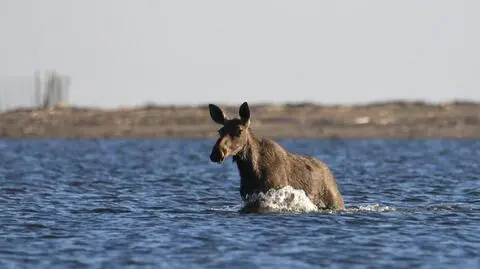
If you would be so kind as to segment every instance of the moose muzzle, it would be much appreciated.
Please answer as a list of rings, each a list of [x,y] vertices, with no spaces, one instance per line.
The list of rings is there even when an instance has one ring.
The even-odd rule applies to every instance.
[[[210,156],[210,159],[212,162],[219,163],[223,162],[226,157],[227,157],[228,151],[225,147],[221,146],[221,140],[218,140],[217,142],[212,149]]]

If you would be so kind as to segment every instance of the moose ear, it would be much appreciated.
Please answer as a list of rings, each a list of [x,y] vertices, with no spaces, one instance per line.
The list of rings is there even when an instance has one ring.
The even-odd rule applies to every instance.
[[[250,119],[250,110],[247,102],[245,102],[240,106],[239,113],[240,117],[243,122],[248,123]]]
[[[222,125],[224,124],[226,120],[226,116],[222,109],[219,107],[213,104],[209,104],[209,110],[211,118],[217,123]]]

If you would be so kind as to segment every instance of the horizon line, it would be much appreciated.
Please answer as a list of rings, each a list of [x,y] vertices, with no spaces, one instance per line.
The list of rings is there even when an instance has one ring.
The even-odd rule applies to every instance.
[[[281,102],[275,101],[258,101],[246,102],[252,107],[270,106],[299,107],[307,106],[328,107],[358,107],[381,106],[385,106],[397,104],[410,105],[438,106],[447,105],[476,105],[480,106],[480,100],[464,98],[455,98],[443,101],[434,101],[422,99],[400,99],[387,99],[372,101],[367,101],[351,103],[323,103],[315,101],[285,101]],[[115,107],[105,107],[93,105],[80,105],[72,103],[61,104],[51,107],[41,108],[43,107],[27,106],[22,106],[14,107],[0,111],[2,113],[26,110],[36,110],[65,108],[82,109],[102,110],[107,111],[129,109],[133,110],[138,109],[172,108],[203,108],[208,107],[209,104],[215,104],[226,108],[238,106],[245,101],[243,99],[237,103],[229,102],[205,102],[185,104],[165,103],[158,103],[151,101],[146,102],[142,104],[132,105],[119,105]]]

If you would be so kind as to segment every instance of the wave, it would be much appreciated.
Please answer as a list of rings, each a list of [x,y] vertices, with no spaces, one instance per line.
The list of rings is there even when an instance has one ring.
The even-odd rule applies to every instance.
[[[369,204],[365,205],[355,206],[346,207],[345,211],[350,212],[386,212],[397,211],[397,208],[389,206],[377,204]]]
[[[247,198],[243,207],[240,211],[244,212],[309,212],[318,211],[318,207],[314,204],[311,201],[303,190],[294,189],[290,186],[287,186],[280,189],[271,189],[265,193],[260,192],[252,195]]]
[[[240,210],[240,212],[250,213],[253,212],[261,213],[270,212],[296,212],[300,213],[313,212],[333,213],[340,212],[385,212],[396,211],[396,208],[384,205],[376,204],[371,204],[356,206],[346,206],[346,209],[338,211],[332,210],[327,210],[319,208],[311,201],[303,190],[295,189],[290,186],[287,186],[279,189],[271,189],[265,193],[260,192],[252,195],[247,198],[243,206]]]

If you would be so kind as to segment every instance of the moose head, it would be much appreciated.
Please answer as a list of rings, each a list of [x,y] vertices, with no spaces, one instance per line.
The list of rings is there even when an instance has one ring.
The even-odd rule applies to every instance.
[[[234,156],[240,152],[249,142],[250,126],[250,110],[247,102],[244,102],[239,109],[240,118],[229,119],[221,108],[213,104],[209,104],[209,109],[211,117],[214,121],[222,126],[218,131],[219,137],[211,151],[210,158],[212,162],[220,163],[230,156]]]

